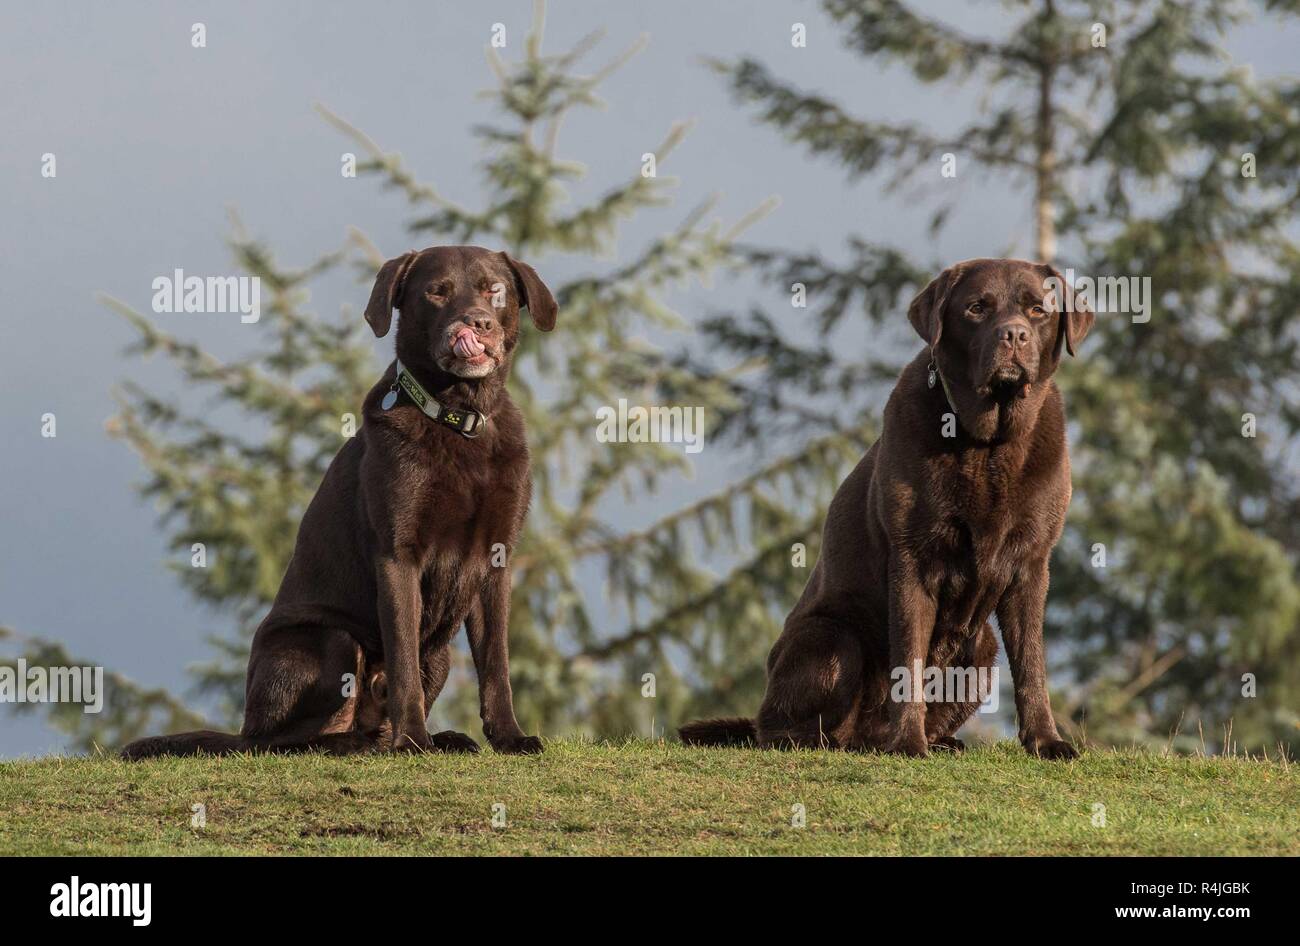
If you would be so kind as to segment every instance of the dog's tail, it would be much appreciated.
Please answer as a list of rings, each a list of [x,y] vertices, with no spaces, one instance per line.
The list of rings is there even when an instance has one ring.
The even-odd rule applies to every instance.
[[[333,755],[347,755],[373,751],[381,744],[382,734],[380,730],[343,732],[320,734],[297,740],[262,738],[205,730],[144,738],[131,743],[121,750],[121,757],[129,761],[164,756],[225,755],[239,752],[284,754],[291,753],[320,752]]]
[[[220,755],[251,750],[255,746],[243,736],[207,730],[170,735],[149,737],[133,741],[121,750],[121,757],[130,761],[162,756],[191,756],[199,754]]]
[[[752,746],[757,744],[757,732],[754,719],[730,717],[731,718],[716,718],[692,721],[680,727],[678,733],[684,744],[691,746]]]

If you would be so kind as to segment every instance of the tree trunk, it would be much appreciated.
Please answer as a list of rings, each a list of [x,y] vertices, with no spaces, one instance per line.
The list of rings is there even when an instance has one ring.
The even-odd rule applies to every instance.
[[[1039,91],[1036,130],[1035,185],[1036,255],[1040,262],[1053,263],[1056,252],[1055,207],[1053,201],[1057,163],[1054,131],[1052,95],[1056,65],[1049,51],[1039,63]],[[1044,7],[1044,20],[1050,22],[1055,16],[1053,0],[1046,0]]]

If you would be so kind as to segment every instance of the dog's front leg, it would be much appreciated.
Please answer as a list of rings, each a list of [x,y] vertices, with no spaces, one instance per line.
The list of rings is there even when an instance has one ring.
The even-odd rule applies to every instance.
[[[923,675],[937,612],[936,602],[922,584],[914,561],[903,553],[891,556],[889,567],[889,643],[891,674],[905,673],[910,679],[905,699],[891,699],[889,709],[892,733],[889,747],[890,751],[916,756],[928,755],[928,742],[925,731],[926,709],[923,693]]]
[[[1019,726],[1019,737],[1028,752],[1037,756],[1054,759],[1071,759],[1077,756],[1076,750],[1060,737],[1052,713],[1047,689],[1043,640],[1043,620],[1049,577],[1047,556],[1042,558],[1015,579],[999,601],[996,610],[1012,673]]]
[[[473,604],[466,620],[466,628],[479,682],[481,715],[485,736],[496,751],[508,753],[537,753],[543,751],[540,739],[524,734],[516,719],[509,676],[508,651],[508,624],[510,604],[510,571],[508,567],[492,568],[480,594]]]
[[[394,750],[427,751],[433,748],[426,726],[426,716],[419,658],[419,625],[421,604],[419,585],[419,565],[396,555],[379,557],[376,568],[380,625],[387,678],[387,710],[392,729],[392,746]]]

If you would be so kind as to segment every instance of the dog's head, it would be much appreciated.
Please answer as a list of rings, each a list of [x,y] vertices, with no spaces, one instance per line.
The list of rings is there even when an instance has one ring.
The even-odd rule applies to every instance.
[[[1009,259],[976,259],[959,263],[942,272],[912,301],[907,317],[930,347],[940,371],[949,382],[970,389],[978,398],[994,402],[1027,396],[1032,386],[1048,381],[1059,363],[1063,347],[1072,355],[1094,322],[1094,314],[1079,302],[1059,272],[1049,265]]]
[[[409,252],[386,262],[379,271],[364,316],[379,338],[389,333],[393,308],[401,313],[396,342],[397,357],[407,365],[438,369],[464,379],[484,378],[506,367],[518,341],[521,308],[527,308],[536,326],[546,332],[554,327],[558,310],[555,298],[532,267],[505,254],[473,246],[444,246]]]

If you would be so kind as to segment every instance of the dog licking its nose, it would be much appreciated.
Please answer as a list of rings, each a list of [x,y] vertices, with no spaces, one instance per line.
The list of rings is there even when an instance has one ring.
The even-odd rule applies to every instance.
[[[484,353],[485,347],[471,327],[465,325],[457,332],[452,341],[452,347],[455,353],[461,358],[470,359],[480,356]]]

